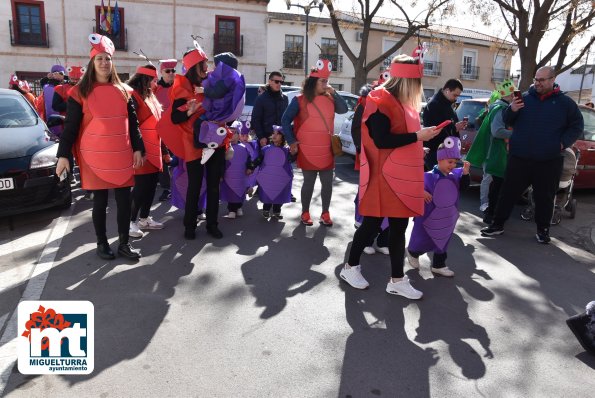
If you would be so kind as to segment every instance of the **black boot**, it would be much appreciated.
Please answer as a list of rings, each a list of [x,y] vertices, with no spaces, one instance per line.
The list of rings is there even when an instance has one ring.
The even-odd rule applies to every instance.
[[[134,249],[129,242],[129,234],[120,234],[119,239],[118,254],[129,259],[138,260],[141,256],[138,250]]]
[[[109,243],[105,240],[97,243],[97,247],[96,252],[99,257],[106,260],[111,260],[115,258],[115,256],[113,252],[110,247]]]
[[[219,230],[217,224],[212,224],[214,225],[207,225],[206,230],[207,228],[207,233],[209,234],[216,239],[221,239],[223,236],[222,232]]]

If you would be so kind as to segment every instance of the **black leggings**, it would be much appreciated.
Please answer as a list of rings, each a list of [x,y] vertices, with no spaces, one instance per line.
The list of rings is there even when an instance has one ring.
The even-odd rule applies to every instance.
[[[272,207],[273,214],[274,213],[280,213],[282,205],[280,204],[276,204],[264,203],[263,206],[263,211],[270,211]]]
[[[92,218],[97,238],[98,243],[103,243],[107,242],[106,227],[106,212],[108,201],[108,192],[107,188],[102,190],[93,190],[94,195],[93,200]],[[117,216],[118,234],[128,236],[129,229],[131,188],[130,187],[114,188],[117,211]]]
[[[184,220],[184,226],[188,229],[195,229],[197,224],[198,206],[202,181],[206,168],[206,193],[207,197],[206,212],[206,216],[207,226],[217,226],[217,222],[219,205],[219,193],[220,181],[224,173],[225,161],[225,148],[217,148],[214,153],[205,164],[201,164],[201,159],[197,159],[186,163],[188,178],[188,187],[186,197]]]
[[[135,222],[140,210],[140,218],[146,218],[149,216],[150,210],[154,197],[159,176],[159,172],[156,173],[144,174],[134,176],[135,181],[135,185],[132,192],[131,221]]]
[[[401,278],[404,276],[403,269],[405,242],[405,233],[409,219],[407,218],[389,218],[389,233],[388,242],[391,264],[391,278]],[[356,266],[360,264],[360,258],[363,250],[377,234],[383,220],[383,217],[374,217],[364,216],[362,224],[355,232],[351,249],[349,255],[348,264],[351,266]]]
[[[499,177],[492,175],[492,182],[490,183],[488,197],[488,207],[486,210],[486,214],[494,216],[498,201],[498,199],[504,181],[504,177]]]

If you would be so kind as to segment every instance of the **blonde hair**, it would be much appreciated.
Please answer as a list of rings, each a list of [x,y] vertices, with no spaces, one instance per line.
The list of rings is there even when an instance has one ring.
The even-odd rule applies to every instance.
[[[417,110],[421,110],[421,102],[423,89],[422,85],[421,78],[410,78],[392,77],[381,86],[383,87],[402,103],[411,106]],[[410,64],[414,64],[418,61],[407,55],[402,54],[394,57],[391,63]]]

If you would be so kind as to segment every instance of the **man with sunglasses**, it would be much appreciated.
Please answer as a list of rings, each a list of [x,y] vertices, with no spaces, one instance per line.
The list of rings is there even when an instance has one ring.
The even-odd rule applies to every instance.
[[[176,73],[177,59],[164,59],[159,61],[161,78],[157,82],[154,91],[157,98],[163,107],[164,112],[172,104],[169,96],[171,88],[173,84]],[[160,185],[163,190],[162,194],[158,198],[159,201],[165,201],[171,198],[171,185],[169,169],[169,165],[171,161],[171,156],[163,143],[162,144],[162,152],[164,155],[163,164],[163,168],[159,175],[159,181]]]
[[[283,83],[283,75],[277,71],[272,71],[269,76],[268,83],[264,92],[256,98],[252,112],[251,123],[252,130],[254,130],[260,145],[262,147],[268,144],[268,138],[273,132],[273,125],[281,125],[281,118],[288,105],[288,97],[282,92],[281,87]]]
[[[481,234],[489,236],[501,235],[504,231],[503,226],[510,215],[516,202],[525,190],[532,184],[534,194],[535,208],[535,221],[537,225],[536,239],[540,243],[546,244],[550,242],[549,228],[554,208],[554,202],[563,165],[563,151],[572,146],[583,131],[584,121],[576,103],[569,97],[563,93],[555,82],[555,69],[549,65],[538,69],[533,80],[533,84],[526,93],[516,96],[513,102],[504,110],[502,115],[505,124],[514,128],[509,143],[509,157],[504,179],[492,224],[488,227],[481,230]]]

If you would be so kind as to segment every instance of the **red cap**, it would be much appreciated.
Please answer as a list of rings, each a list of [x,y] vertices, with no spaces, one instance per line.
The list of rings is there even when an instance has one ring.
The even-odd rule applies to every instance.
[[[175,59],[162,59],[164,60],[159,60],[160,66],[160,70],[162,70],[168,68],[175,68],[177,64],[178,61]]]
[[[19,81],[17,76],[15,75],[17,74],[12,74],[10,77],[9,83],[8,84],[9,86],[13,85],[17,86],[19,85]]]
[[[115,47],[112,41],[107,36],[103,36],[96,33],[93,33],[88,36],[88,38],[92,46],[90,53],[90,58],[92,58],[98,54],[104,52],[112,56],[115,51]]]
[[[319,59],[316,64],[316,66],[312,69],[316,69],[309,74],[310,77],[324,78],[328,79],[331,73],[332,69],[332,64],[329,60],[325,59]]]
[[[157,71],[153,69],[144,67],[143,66],[139,66],[138,68],[137,66],[136,73],[137,73],[153,77],[157,77]]]
[[[72,79],[77,79],[75,80],[81,79],[83,74],[85,73],[86,69],[85,67],[77,66],[68,66],[66,69],[67,73],[68,71],[68,76]]]
[[[424,76],[423,71],[424,70],[423,55],[425,48],[423,45],[420,45],[415,48],[413,52],[412,57],[417,60],[417,64],[391,63],[390,72],[391,77],[412,78],[421,78]]]
[[[193,42],[195,49],[190,52],[184,56],[182,62],[184,67],[187,71],[195,65],[204,60],[208,60],[208,57],[198,42],[195,39]]]

